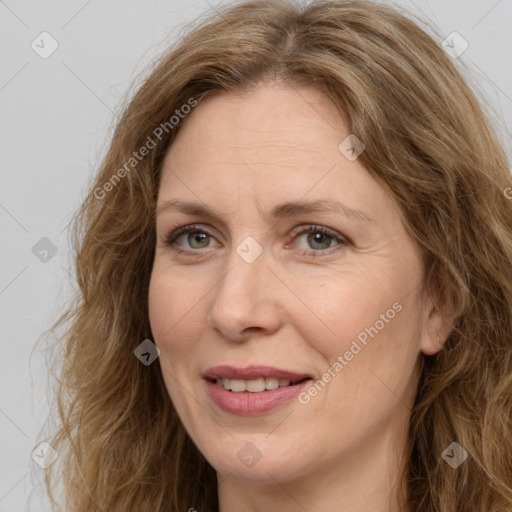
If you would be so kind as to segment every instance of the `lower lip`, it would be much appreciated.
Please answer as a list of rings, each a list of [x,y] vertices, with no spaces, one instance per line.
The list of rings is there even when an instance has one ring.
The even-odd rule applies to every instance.
[[[206,380],[207,387],[213,402],[221,409],[226,412],[243,416],[247,416],[261,414],[271,411],[288,402],[298,395],[303,388],[312,381],[309,379],[297,384],[256,393],[246,392],[235,393],[228,390],[212,381]]]

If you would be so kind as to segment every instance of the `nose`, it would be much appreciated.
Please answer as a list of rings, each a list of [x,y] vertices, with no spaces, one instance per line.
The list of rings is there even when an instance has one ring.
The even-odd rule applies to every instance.
[[[224,276],[212,291],[211,302],[208,312],[207,325],[225,338],[232,341],[244,341],[248,336],[258,332],[266,335],[271,334],[278,330],[281,320],[283,295],[286,289],[270,268],[265,249],[254,261],[249,263],[240,256],[233,247],[229,258],[226,262],[226,271]]]

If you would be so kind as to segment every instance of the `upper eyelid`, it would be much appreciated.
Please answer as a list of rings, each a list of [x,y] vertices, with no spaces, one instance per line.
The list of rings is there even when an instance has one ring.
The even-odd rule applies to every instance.
[[[196,231],[200,232],[200,231],[204,232],[210,236],[215,237],[214,233],[212,232],[216,230],[214,228],[208,225],[200,224],[189,224],[185,225],[179,226],[174,229],[170,230],[164,238],[171,239],[169,238],[175,239],[180,236],[187,233]]]
[[[201,224],[191,223],[193,224],[176,225],[176,227],[168,231],[168,237],[178,235],[191,230],[204,231],[213,236],[215,236],[207,231],[218,231],[211,226],[207,224]],[[309,228],[315,228],[320,230],[324,230],[330,233],[334,236],[339,236],[345,238],[342,234],[333,229],[318,223],[303,223],[292,229],[292,233],[299,233],[303,230],[307,230]]]

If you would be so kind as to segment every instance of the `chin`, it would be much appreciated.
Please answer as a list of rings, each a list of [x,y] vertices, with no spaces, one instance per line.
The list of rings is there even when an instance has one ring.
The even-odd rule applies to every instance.
[[[232,478],[260,484],[275,484],[276,480],[281,483],[299,478],[312,471],[312,465],[304,461],[299,461],[297,456],[298,450],[289,448],[286,452],[277,450],[274,446],[267,444],[266,448],[258,449],[255,445],[261,445],[257,438],[251,441],[251,436],[243,436],[242,441],[236,435],[228,446],[222,445],[223,450],[207,453],[207,460],[219,474]]]

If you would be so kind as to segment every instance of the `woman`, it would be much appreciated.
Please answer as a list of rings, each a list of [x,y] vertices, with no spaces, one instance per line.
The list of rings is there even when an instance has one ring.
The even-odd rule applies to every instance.
[[[46,471],[50,493],[57,473],[65,483],[65,510],[253,511],[257,510],[512,511],[512,212],[509,164],[491,123],[450,58],[420,26],[392,8],[363,1],[326,1],[299,8],[282,1],[255,1],[226,8],[197,26],[159,61],[125,110],[95,183],[78,216],[76,225],[78,302],[61,321],[68,321],[58,400],[61,428],[50,442],[60,458]]]

